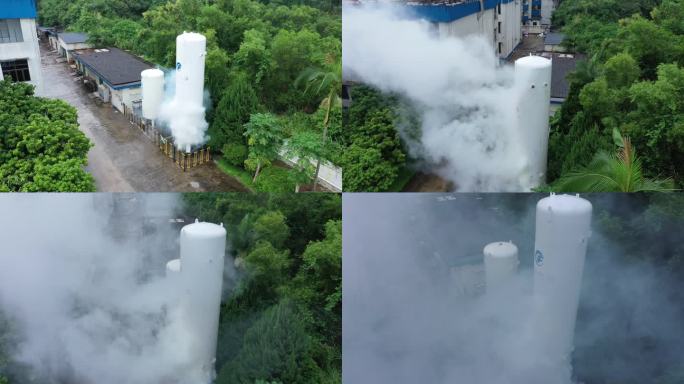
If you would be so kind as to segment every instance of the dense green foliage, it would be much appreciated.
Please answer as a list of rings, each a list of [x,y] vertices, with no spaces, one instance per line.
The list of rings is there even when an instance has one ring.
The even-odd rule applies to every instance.
[[[671,179],[657,180],[648,179],[643,176],[643,169],[641,160],[634,151],[630,140],[622,136],[615,127],[613,131],[615,144],[620,150],[615,154],[599,151],[588,165],[578,170],[566,173],[552,185],[553,190],[561,192],[574,192],[578,191],[593,192],[633,192],[656,191],[671,191],[673,187]]]
[[[244,124],[248,122],[251,113],[258,109],[259,103],[257,96],[246,75],[240,74],[234,78],[226,89],[218,105],[214,116],[214,120],[209,133],[211,138],[210,145],[217,146],[223,145],[223,153],[225,158],[230,164],[242,166],[247,157],[247,142],[244,129]]]
[[[254,181],[256,181],[262,166],[268,165],[277,158],[280,149],[284,139],[282,129],[277,119],[274,115],[260,113],[251,115],[249,121],[244,126],[245,130],[244,134],[248,139],[248,156],[245,162],[246,168],[250,170],[255,170]]]
[[[321,104],[328,92],[311,92],[303,85],[297,87],[296,81],[304,71],[315,68],[324,73],[335,73],[341,78],[341,12],[340,3],[327,0],[273,1],[239,0],[148,0],[125,1],[82,0],[42,0],[39,4],[40,24],[45,25],[59,25],[89,34],[91,42],[99,46],[115,46],[132,51],[159,65],[174,68],[176,36],[186,31],[195,31],[207,35],[206,82],[213,104],[208,114],[210,145],[220,150],[228,163],[242,168],[248,157],[247,143],[243,126],[252,114],[268,111],[291,124],[299,124],[292,130],[317,132],[324,143],[325,114],[318,111],[329,109]],[[318,155],[335,163],[334,152],[328,151]],[[301,170],[294,169],[292,178],[301,180]],[[292,114],[304,113],[308,118],[291,119]]]
[[[401,117],[399,112],[403,107],[396,97],[385,95],[376,90],[366,86],[355,86],[353,90],[353,102],[346,112],[344,124],[345,128],[342,141],[345,149],[341,156],[341,164],[344,170],[343,174],[345,191],[386,191],[398,176],[400,168],[404,166],[407,156],[402,142],[395,126],[399,125]]]
[[[341,197],[333,194],[213,194],[203,193],[185,195],[189,213],[205,220],[224,223],[239,273],[242,277],[228,300],[222,305],[217,358],[218,384],[267,382],[292,383],[341,383],[341,260],[342,254]]]
[[[87,154],[91,144],[88,138],[79,130],[76,110],[63,101],[44,99],[33,96],[33,86],[25,83],[13,83],[9,81],[0,81],[0,191],[27,191],[66,192],[93,191],[95,187],[93,177],[83,169],[87,162]]]
[[[565,0],[554,14],[554,22],[567,34],[566,45],[588,55],[588,59],[569,77],[571,88],[568,98],[552,121],[549,149],[548,179],[553,181],[562,175],[587,165],[598,151],[612,151],[611,133],[616,128],[630,138],[642,161],[644,176],[650,178],[672,178],[679,189],[683,184],[684,160],[684,28],[681,23],[684,12],[684,2],[673,0],[658,1],[652,0],[609,0],[603,1]]]

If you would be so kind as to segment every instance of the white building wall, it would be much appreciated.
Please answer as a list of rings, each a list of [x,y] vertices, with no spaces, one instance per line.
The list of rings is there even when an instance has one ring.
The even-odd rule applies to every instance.
[[[49,36],[48,40],[50,47],[54,50],[58,50],[59,46],[59,41],[57,37],[53,35]]]
[[[521,23],[522,13],[522,5],[521,1],[515,1],[502,5],[502,10],[504,23],[503,27],[505,31],[504,42],[505,40],[504,49],[505,57],[508,57],[513,51],[522,41],[522,27]]]
[[[36,29],[36,24],[34,19],[19,19],[23,37],[23,42],[11,43],[6,43],[0,44],[0,61],[5,61],[21,59],[27,59],[31,80],[29,83],[35,86],[35,92],[37,96],[43,94],[43,83],[38,39]]]
[[[114,100],[114,94],[118,98],[117,102],[119,105],[124,104],[129,108],[132,109],[134,101],[141,100],[141,93],[142,91],[140,87],[134,87],[136,88],[131,88],[115,91],[113,92],[113,96],[112,100]],[[123,107],[117,107],[118,110],[123,112]]]
[[[461,18],[448,23],[437,23],[437,30],[440,37],[464,37],[470,35],[482,35],[491,44],[494,51],[499,57],[503,58],[507,57],[520,42],[522,37],[521,26],[521,2],[514,1],[507,4],[502,4],[501,14],[499,16],[497,8],[490,9]],[[501,53],[497,52],[499,43],[503,43]],[[498,23],[502,23],[500,34],[498,30]]]
[[[60,38],[59,43],[59,51],[62,56],[66,56],[67,60],[71,62],[72,58],[71,52],[74,50],[84,49],[91,48],[90,44],[84,43],[70,44],[64,43]]]

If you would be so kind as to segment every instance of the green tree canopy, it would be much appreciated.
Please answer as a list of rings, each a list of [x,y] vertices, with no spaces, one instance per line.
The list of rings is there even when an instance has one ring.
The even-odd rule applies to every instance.
[[[0,190],[11,191],[37,191],[74,192],[91,191],[95,190],[94,179],[83,169],[87,164],[87,153],[91,146],[89,139],[79,130],[76,110],[63,101],[43,99],[33,96],[33,86],[23,83],[13,83],[9,81],[0,81]]]
[[[251,115],[249,121],[244,126],[245,130],[244,134],[248,139],[249,153],[248,158],[245,162],[247,168],[255,170],[254,181],[256,181],[262,166],[270,164],[270,162],[277,158],[284,138],[282,129],[276,117],[269,113],[258,113]]]

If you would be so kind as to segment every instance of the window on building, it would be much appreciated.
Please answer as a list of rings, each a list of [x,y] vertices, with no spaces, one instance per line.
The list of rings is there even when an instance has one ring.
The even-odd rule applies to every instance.
[[[3,77],[10,77],[13,81],[18,82],[23,82],[31,80],[28,62],[26,59],[20,59],[22,60],[6,61],[0,62],[0,66],[2,67],[2,71]]]
[[[0,21],[0,44],[6,43],[10,43],[23,42],[23,35],[21,29],[21,24],[19,19],[4,19]]]
[[[503,44],[504,43],[500,42],[498,44],[498,53],[501,54],[502,54],[503,50]]]
[[[502,30],[502,22],[499,21],[498,24],[498,33],[500,34]]]
[[[501,8],[502,6],[500,2],[497,7],[497,11],[500,16],[501,14]]]

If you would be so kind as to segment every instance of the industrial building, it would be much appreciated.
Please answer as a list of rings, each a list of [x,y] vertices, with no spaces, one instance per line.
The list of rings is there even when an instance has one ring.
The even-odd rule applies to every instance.
[[[460,1],[436,4],[428,3],[406,3],[412,16],[433,23],[438,35],[442,37],[454,36],[461,37],[469,35],[481,35],[491,42],[496,54],[502,59],[507,57],[521,41],[522,37],[521,21],[522,15],[522,5],[519,0],[464,0]]]
[[[551,25],[551,17],[558,4],[559,0],[522,0],[522,23],[526,32],[533,33],[540,33],[542,32]]]
[[[35,0],[3,0],[0,9],[0,67],[3,77],[10,77],[13,81],[22,82],[27,82],[35,86],[37,95],[41,95],[43,88],[39,47],[36,26],[37,9]]]
[[[87,49],[72,52],[73,57],[78,71],[83,74],[85,83],[105,102],[110,102],[120,112],[124,112],[124,107],[133,108],[133,102],[141,99],[141,72],[147,69],[153,69],[153,65],[136,56],[117,48],[104,48],[102,49]]]
[[[84,33],[74,32],[65,32],[57,34],[57,46],[56,48],[61,56],[66,58],[68,62],[71,62],[73,58],[73,51],[78,50],[86,49],[92,47],[87,43],[88,35]]]

